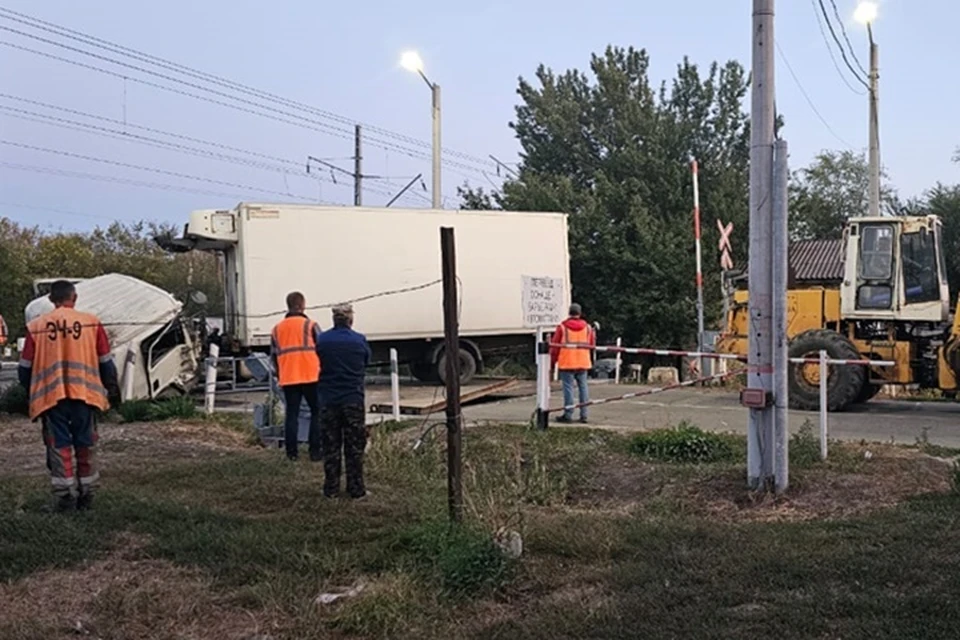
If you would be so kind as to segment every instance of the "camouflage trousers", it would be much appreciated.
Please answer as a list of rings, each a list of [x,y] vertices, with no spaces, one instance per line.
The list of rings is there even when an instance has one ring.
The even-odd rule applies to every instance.
[[[47,466],[50,472],[53,494],[63,501],[75,500],[78,495],[82,498],[92,496],[99,483],[99,474],[96,462],[96,447],[97,439],[96,410],[82,402],[74,400],[63,400],[42,415],[43,436],[47,452]]]
[[[358,498],[365,495],[363,472],[363,458],[367,437],[364,406],[359,404],[351,405],[324,405],[321,415],[325,479],[324,488],[324,495],[331,497],[340,492],[341,460],[345,463],[346,485],[350,497]]]

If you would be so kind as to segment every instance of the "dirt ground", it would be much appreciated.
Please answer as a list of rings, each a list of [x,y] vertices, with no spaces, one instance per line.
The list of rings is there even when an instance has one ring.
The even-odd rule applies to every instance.
[[[746,491],[740,465],[667,465],[642,461],[609,444],[610,432],[580,447],[591,454],[589,466],[572,469],[562,503],[530,506],[528,522],[545,530],[530,533],[531,555],[524,555],[524,578],[510,595],[471,603],[460,611],[475,617],[464,622],[474,636],[483,638],[488,625],[523,624],[525,606],[560,612],[572,607],[586,615],[611,609],[617,600],[610,586],[601,583],[611,570],[621,520],[655,521],[665,515],[721,524],[799,522],[857,517],[897,505],[914,496],[950,492],[950,462],[891,445],[836,445],[834,458],[828,465],[796,469],[788,496],[775,498]],[[151,557],[142,550],[151,541],[147,536],[120,531],[110,539],[109,552],[69,568],[44,569],[0,585],[0,618],[16,639],[95,637],[260,640],[293,637],[277,631],[281,613],[261,606],[246,606],[238,591],[219,588],[204,570]],[[101,462],[106,487],[157,459],[202,463],[232,454],[268,460],[283,454],[252,445],[248,433],[207,422],[106,425],[100,426]],[[30,478],[31,486],[45,486],[44,454],[38,426],[25,420],[0,421],[0,481]],[[391,599],[417,601],[420,587],[405,574],[387,573],[369,577],[366,598],[377,603]],[[611,558],[598,563],[561,562],[538,555],[537,546],[559,545]],[[597,517],[587,541],[577,529],[568,534],[558,531],[566,518]],[[411,433],[377,434],[405,447]],[[400,619],[405,615],[399,603],[388,608]],[[365,637],[362,633],[317,637]],[[473,427],[471,433],[484,431],[486,427]]]

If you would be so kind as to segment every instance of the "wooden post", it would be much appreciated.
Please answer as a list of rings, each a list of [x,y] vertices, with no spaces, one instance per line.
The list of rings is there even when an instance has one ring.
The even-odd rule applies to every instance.
[[[461,463],[462,459],[461,409],[460,396],[460,376],[457,280],[454,228],[449,227],[440,227],[441,247],[443,302],[446,364],[446,412],[448,460],[448,504],[450,517],[453,522],[461,523],[463,507]]]

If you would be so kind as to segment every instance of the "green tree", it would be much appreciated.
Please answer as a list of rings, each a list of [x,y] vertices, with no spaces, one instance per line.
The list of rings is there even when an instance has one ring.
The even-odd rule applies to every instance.
[[[13,336],[20,336],[23,330],[24,308],[33,297],[33,279],[63,277],[89,278],[109,273],[121,273],[138,278],[166,290],[183,302],[188,313],[200,311],[200,307],[191,301],[191,294],[196,291],[204,292],[210,302],[201,310],[210,315],[221,315],[223,310],[222,286],[217,259],[212,255],[194,252],[174,255],[163,251],[153,239],[159,235],[175,233],[173,227],[140,222],[132,224],[114,223],[105,228],[97,228],[89,233],[42,233],[34,228],[25,228],[5,218],[0,218],[0,274],[0,312],[6,320]]]
[[[572,69],[560,75],[541,65],[533,83],[521,78],[518,90],[521,99],[512,125],[523,151],[516,178],[506,181],[501,195],[461,188],[463,207],[567,212],[570,216],[570,238],[572,293],[592,319],[600,320],[608,337],[620,335],[631,344],[692,344],[695,339],[695,274],[690,157],[699,161],[705,274],[707,283],[719,282],[719,266],[716,260],[717,220],[734,223],[734,244],[742,260],[746,253],[749,140],[748,120],[741,105],[748,89],[747,77],[740,63],[712,64],[705,73],[684,58],[673,81],[654,89],[648,77],[649,57],[644,50],[609,47],[602,55],[591,56],[590,75]],[[708,309],[719,310],[719,286],[706,288]]]
[[[795,240],[840,238],[847,218],[869,215],[869,167],[863,153],[827,150],[819,153],[810,164],[792,174],[789,189],[789,221],[791,238]],[[895,192],[885,180],[886,175],[881,172],[881,212],[897,215],[902,207]]]

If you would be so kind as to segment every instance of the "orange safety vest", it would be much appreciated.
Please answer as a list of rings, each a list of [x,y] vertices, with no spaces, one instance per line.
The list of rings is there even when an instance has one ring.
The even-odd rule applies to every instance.
[[[558,370],[589,370],[592,366],[590,349],[585,348],[574,348],[562,347],[559,352],[557,366]],[[570,330],[566,325],[562,325],[564,332],[563,343],[589,346],[591,341],[591,328],[587,326],[580,330]]]
[[[321,365],[319,357],[316,352],[316,343],[314,335],[315,322],[303,316],[291,316],[281,321],[273,330],[272,334],[276,352],[279,382],[280,386],[315,383],[319,380]]]
[[[97,336],[100,323],[98,317],[65,307],[61,307],[30,322],[27,327],[35,345],[29,397],[29,414],[31,419],[35,419],[64,399],[78,400],[105,412],[109,407],[107,392],[102,383],[99,370],[100,359],[97,353]]]
[[[2,316],[0,316],[0,346],[7,344],[8,334],[8,329],[6,324]]]

